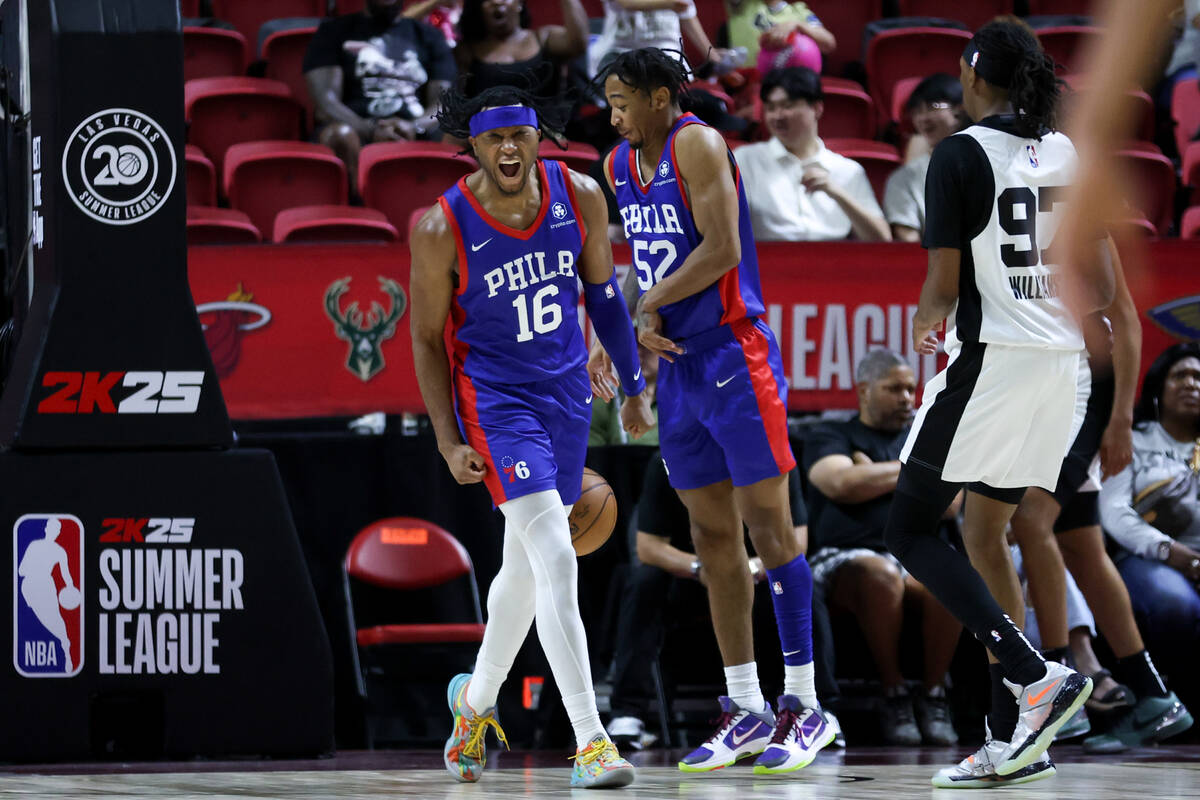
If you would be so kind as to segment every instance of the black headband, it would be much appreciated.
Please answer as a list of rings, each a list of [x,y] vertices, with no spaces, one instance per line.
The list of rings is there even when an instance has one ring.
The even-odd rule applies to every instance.
[[[962,57],[968,66],[975,70],[977,74],[990,84],[1005,89],[1009,87],[1020,60],[1019,56],[1013,54],[992,52],[984,53],[977,44],[977,40],[973,37],[967,44]]]

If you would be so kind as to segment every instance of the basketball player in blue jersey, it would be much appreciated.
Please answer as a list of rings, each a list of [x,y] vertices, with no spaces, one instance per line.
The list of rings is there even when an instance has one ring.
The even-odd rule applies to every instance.
[[[412,333],[416,373],[442,456],[460,484],[483,482],[505,517],[504,560],[488,594],[488,622],[473,673],[455,676],[447,693],[455,724],[444,751],[445,766],[458,781],[478,781],[485,762],[484,738],[490,727],[504,743],[495,708],[498,692],[533,621],[573,726],[578,745],[571,785],[588,788],[629,785],[634,779],[633,767],[619,755],[599,721],[577,597],[577,566],[568,525],[568,510],[580,494],[592,398],[586,350],[576,316],[581,278],[587,313],[615,363],[629,401],[621,410],[624,427],[636,438],[653,426],[630,317],[616,280],[607,235],[607,205],[598,184],[555,161],[538,161],[540,131],[561,131],[561,113],[518,90],[498,86],[469,99],[456,90],[444,94],[439,119],[446,133],[467,140],[481,167],[448,190],[415,227],[411,247]],[[443,337],[447,319],[452,323],[453,351],[448,359]]]
[[[651,47],[622,53],[600,75],[615,130],[625,139],[604,164],[633,253],[641,295],[637,306],[640,342],[661,357],[657,388],[661,453],[669,478],[688,510],[698,563],[708,586],[714,628],[725,667],[728,695],[720,698],[722,714],[715,733],[679,763],[681,771],[713,771],[755,754],[755,773],[789,772],[806,766],[836,736],[819,707],[814,686],[811,635],[812,576],[791,522],[786,476],[795,464],[787,436],[785,376],[773,333],[759,317],[764,311],[747,201],[736,165],[719,134],[679,108],[678,97],[689,75],[679,57]],[[776,715],[760,691],[751,633],[752,586],[743,539],[743,521],[768,573],[785,663],[785,684]]]

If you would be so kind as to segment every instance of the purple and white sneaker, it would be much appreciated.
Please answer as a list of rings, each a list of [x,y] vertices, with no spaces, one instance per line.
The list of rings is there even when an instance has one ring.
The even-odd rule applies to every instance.
[[[754,766],[754,774],[772,774],[796,771],[809,765],[820,750],[834,741],[837,732],[829,725],[820,709],[804,707],[798,697],[791,695],[781,695],[778,699],[778,717],[770,742]]]
[[[723,712],[717,722],[717,731],[699,747],[683,758],[678,764],[680,770],[686,772],[704,772],[716,770],[733,764],[741,758],[761,753],[770,741],[775,725],[775,718],[769,706],[760,712],[755,713],[742,709],[727,696],[720,696],[719,701]]]

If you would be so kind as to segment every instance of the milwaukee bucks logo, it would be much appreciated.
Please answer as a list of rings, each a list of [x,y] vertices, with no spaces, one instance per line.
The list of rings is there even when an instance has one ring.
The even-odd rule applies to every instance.
[[[381,347],[382,343],[394,335],[396,325],[406,309],[408,299],[398,282],[383,276],[377,276],[381,290],[391,298],[390,308],[386,310],[378,301],[372,300],[370,310],[363,312],[356,301],[349,304],[343,312],[339,300],[349,289],[351,278],[347,277],[336,281],[327,288],[324,298],[325,312],[334,324],[335,335],[351,344],[346,365],[348,370],[364,382],[368,381],[384,368],[385,362]]]

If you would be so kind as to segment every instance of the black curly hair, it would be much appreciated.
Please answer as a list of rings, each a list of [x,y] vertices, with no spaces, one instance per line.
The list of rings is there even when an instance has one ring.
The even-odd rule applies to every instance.
[[[686,86],[694,75],[691,66],[681,51],[648,47],[623,52],[600,68],[592,83],[592,90],[600,96],[604,97],[604,83],[609,75],[615,75],[624,83],[648,94],[659,88],[667,88],[672,103],[678,103],[681,96],[687,96]]]
[[[1134,420],[1135,424],[1158,420],[1160,415],[1160,406],[1167,376],[1176,363],[1190,357],[1200,359],[1200,342],[1179,342],[1169,347],[1158,356],[1147,370],[1143,380],[1141,394],[1134,408]]]
[[[561,147],[565,139],[563,132],[570,117],[571,107],[569,103],[553,98],[538,97],[529,92],[515,86],[497,86],[469,96],[461,88],[448,88],[440,97],[437,118],[442,131],[454,137],[466,140],[470,135],[470,119],[485,108],[510,105],[523,105],[534,109],[537,113],[541,132]]]
[[[1064,82],[1055,75],[1055,61],[1046,54],[1032,29],[1019,22],[996,20],[985,25],[975,33],[974,39],[980,51],[995,55],[998,59],[1014,64],[1009,85],[996,87],[1007,92],[1017,117],[1016,127],[1022,137],[1040,139],[1045,132],[1057,130],[1057,109]]]

